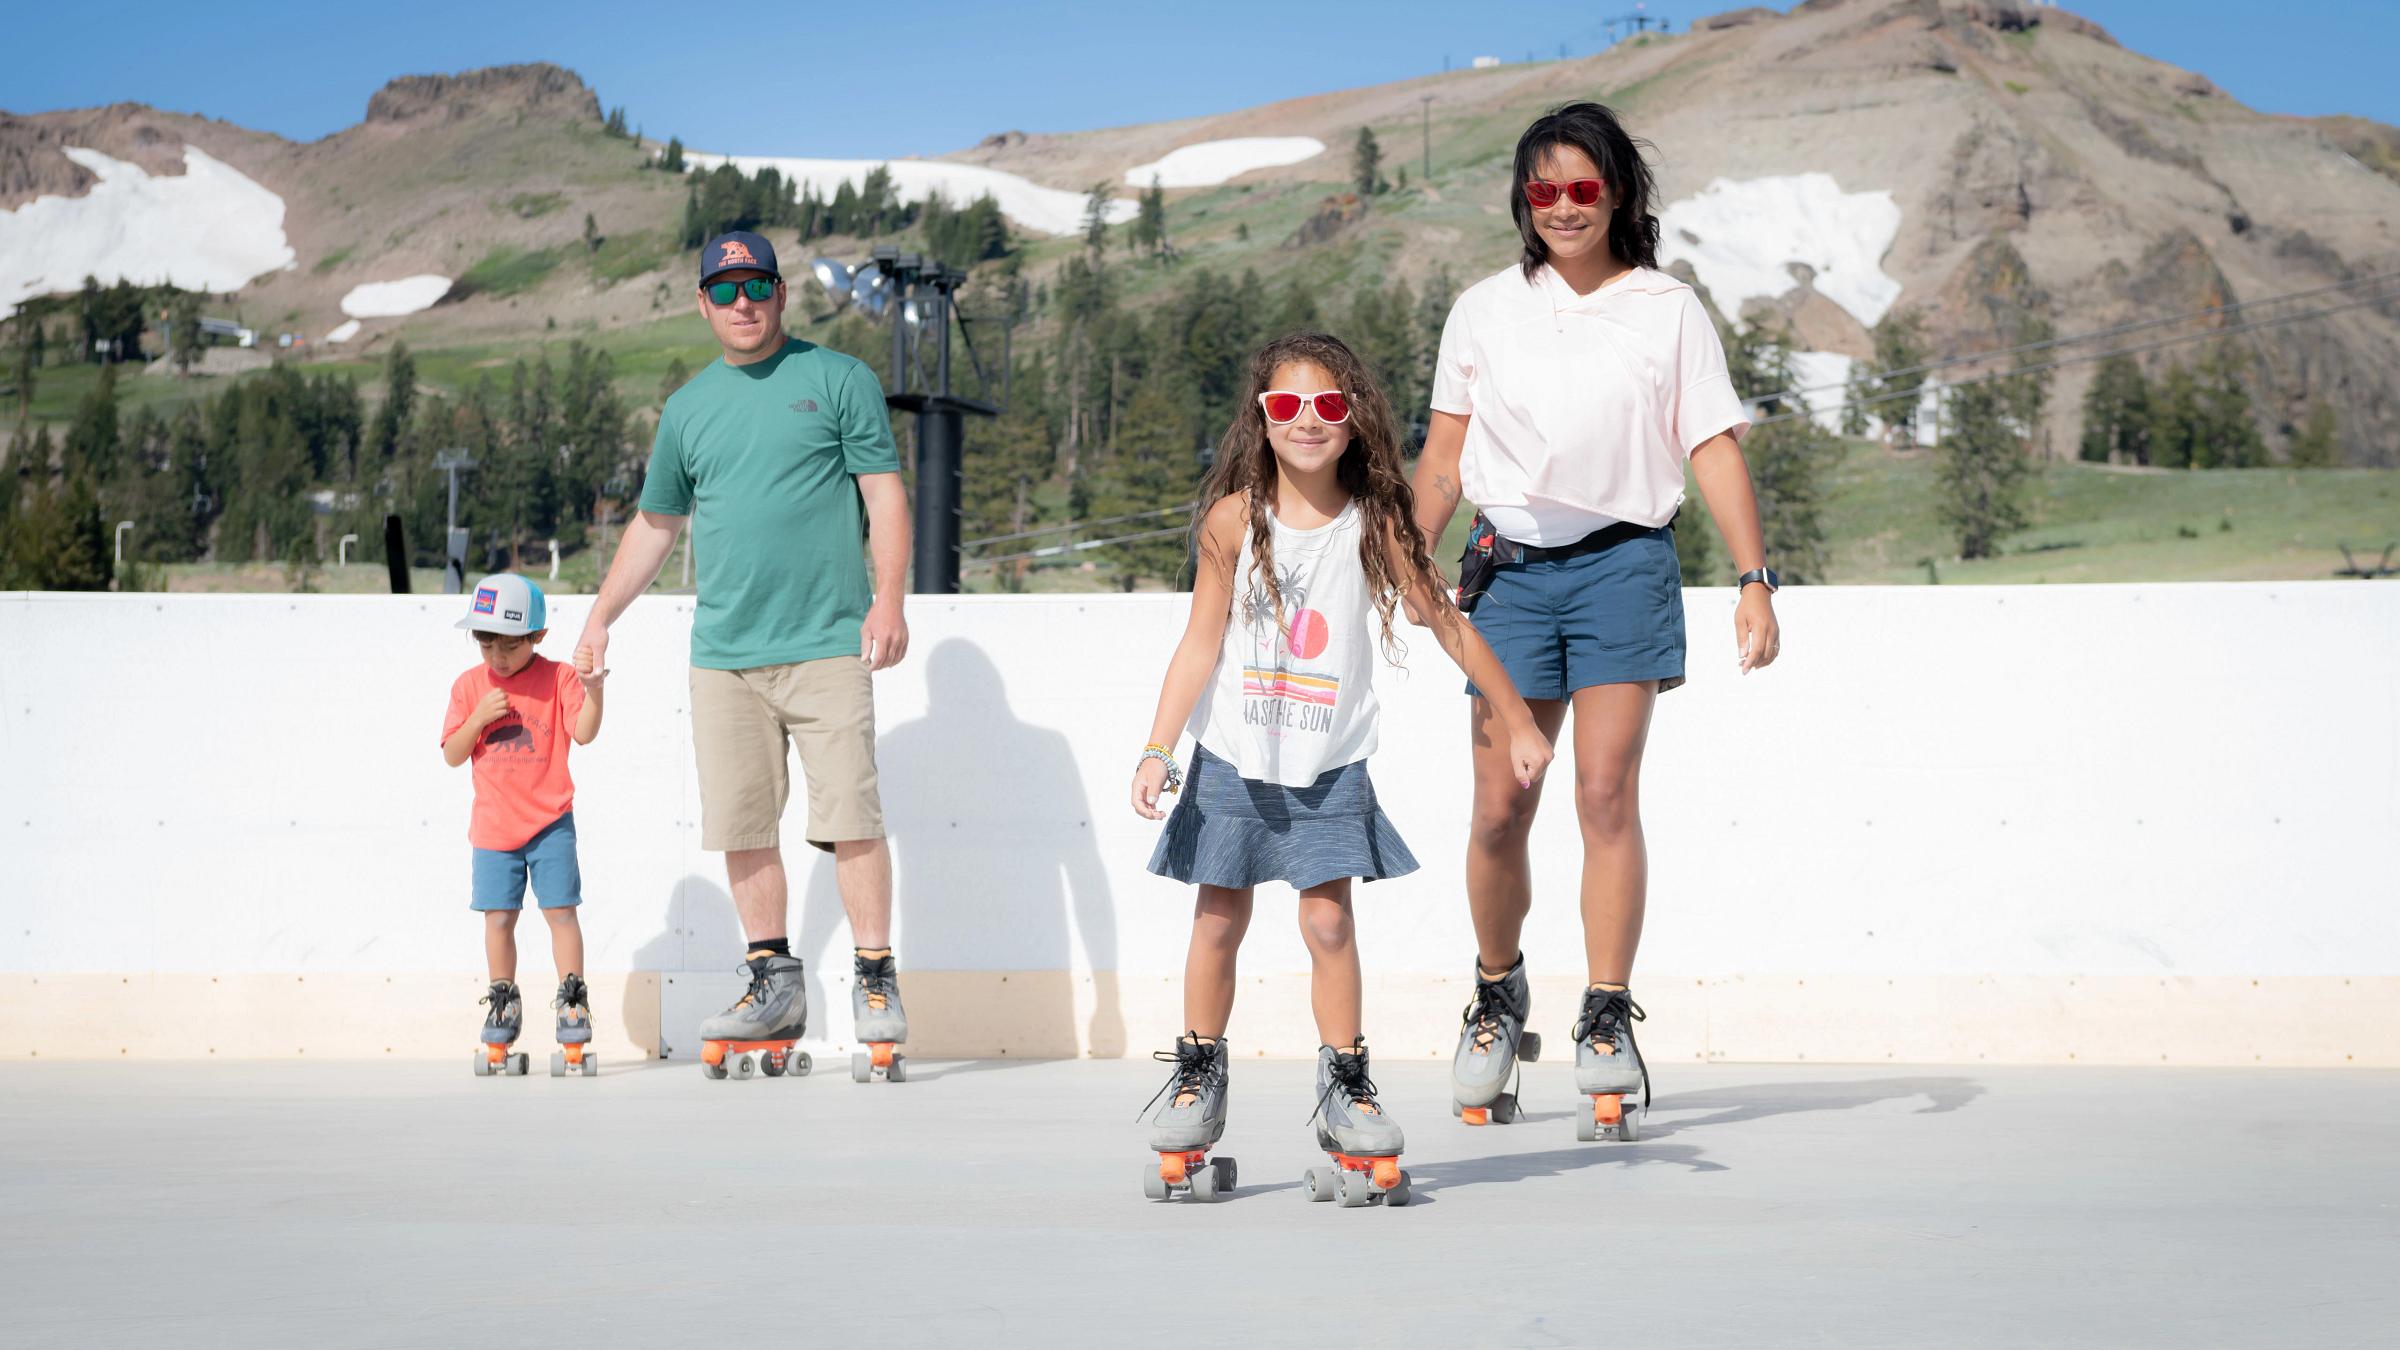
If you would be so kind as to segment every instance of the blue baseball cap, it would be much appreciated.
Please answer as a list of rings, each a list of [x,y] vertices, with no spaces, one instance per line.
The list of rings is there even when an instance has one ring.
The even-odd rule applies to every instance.
[[[512,573],[486,575],[472,589],[470,613],[454,626],[461,629],[507,635],[526,635],[547,629],[545,597],[539,588],[525,577]]]
[[[781,279],[776,256],[771,244],[759,234],[747,231],[731,231],[710,240],[702,250],[699,283],[704,285],[721,273],[738,270],[754,270]]]

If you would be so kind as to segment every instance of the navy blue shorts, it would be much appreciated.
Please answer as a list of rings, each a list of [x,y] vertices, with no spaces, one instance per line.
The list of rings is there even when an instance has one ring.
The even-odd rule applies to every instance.
[[[472,849],[472,909],[479,911],[520,911],[529,879],[540,908],[549,909],[580,905],[580,874],[574,818],[570,810],[518,848],[507,851]]]
[[[1526,700],[1565,700],[1577,689],[1606,684],[1658,681],[1660,693],[1684,683],[1685,629],[1680,570],[1671,527],[1664,527],[1603,550],[1564,559],[1500,565],[1469,617]]]

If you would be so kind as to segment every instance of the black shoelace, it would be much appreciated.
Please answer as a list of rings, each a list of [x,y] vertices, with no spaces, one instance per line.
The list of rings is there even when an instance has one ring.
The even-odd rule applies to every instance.
[[[1172,1089],[1176,1091],[1172,1105],[1180,1105],[1187,1092],[1197,1102],[1204,1094],[1206,1089],[1223,1084],[1224,1076],[1218,1060],[1216,1042],[1201,1043],[1196,1031],[1191,1031],[1183,1038],[1179,1038],[1173,1051],[1154,1052],[1152,1059],[1175,1065],[1166,1081],[1136,1116],[1137,1120]]]
[[[1362,1038],[1349,1049],[1335,1051],[1326,1087],[1320,1096],[1310,1118],[1312,1122],[1322,1116],[1325,1106],[1339,1094],[1354,1105],[1370,1108],[1377,1116],[1382,1114],[1378,1099],[1380,1091],[1368,1075],[1369,1058]]]
[[[871,1007],[880,1011],[887,1009],[895,993],[896,967],[893,957],[872,959],[856,958],[856,976]]]
[[[589,988],[579,976],[569,975],[563,982],[551,1006],[561,1012],[570,1014],[571,1020],[588,1020]]]
[[[487,1017],[487,1026],[500,1027],[508,1025],[510,1020],[506,1014],[512,1005],[519,1003],[521,997],[516,987],[509,981],[495,981],[486,996],[478,1001],[490,1005],[491,1011]]]
[[[1504,1029],[1499,1019],[1501,1015],[1512,1016],[1521,1028],[1528,1015],[1528,1009],[1516,1002],[1508,983],[1508,974],[1514,974],[1513,964],[1510,971],[1498,979],[1485,979],[1478,965],[1476,989],[1462,1016],[1462,1025],[1472,1025],[1478,1030],[1478,1042],[1486,1048],[1497,1043]]]
[[[1652,1098],[1646,1059],[1641,1058],[1632,1023],[1646,1020],[1646,1014],[1624,989],[1612,990],[1587,988],[1580,1013],[1571,1035],[1579,1042],[1588,1040],[1596,1047],[1605,1043],[1616,1053],[1633,1052],[1640,1067],[1643,1104],[1647,1105]]]

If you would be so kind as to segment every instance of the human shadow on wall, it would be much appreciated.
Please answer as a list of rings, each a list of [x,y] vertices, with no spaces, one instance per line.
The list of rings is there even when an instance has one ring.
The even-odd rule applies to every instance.
[[[659,932],[642,942],[633,952],[629,968],[634,972],[664,976],[691,971],[731,971],[742,965],[747,946],[732,899],[722,885],[698,875],[687,875],[671,887]],[[659,1043],[660,997],[655,991],[645,994],[642,981],[628,980],[624,996],[624,1024],[639,1042],[654,1048]]]
[[[895,938],[909,1014],[912,1055],[1023,1058],[1116,1057],[1125,1053],[1113,904],[1077,762],[1063,733],[1024,722],[1010,708],[1002,675],[981,648],[962,638],[938,644],[927,658],[928,713],[881,736],[877,756],[883,806],[895,860]],[[820,855],[811,870],[795,950],[802,952],[825,1001],[848,1005],[849,953],[827,947],[846,924],[831,860]],[[1091,975],[1091,1017],[1078,1027],[1076,953],[1078,941]]]

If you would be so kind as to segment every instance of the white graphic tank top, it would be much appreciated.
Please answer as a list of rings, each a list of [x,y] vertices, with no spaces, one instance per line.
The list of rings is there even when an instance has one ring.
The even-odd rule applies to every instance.
[[[1361,516],[1354,499],[1324,526],[1308,530],[1292,529],[1270,515],[1273,561],[1280,585],[1284,617],[1279,625],[1260,576],[1246,525],[1233,579],[1232,610],[1211,686],[1190,719],[1189,734],[1250,780],[1305,788],[1326,772],[1366,758],[1376,747],[1379,716],[1371,679],[1378,652],[1360,549]]]

